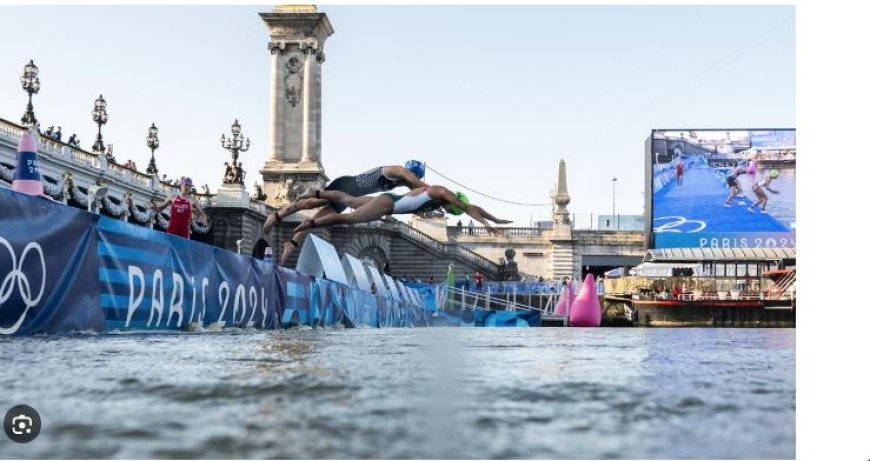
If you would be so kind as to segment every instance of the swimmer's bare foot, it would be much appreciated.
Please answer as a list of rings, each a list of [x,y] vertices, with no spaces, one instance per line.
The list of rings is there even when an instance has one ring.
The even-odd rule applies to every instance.
[[[316,198],[318,194],[319,190],[320,189],[314,188],[309,188],[309,189],[298,197],[301,201],[301,199]]]
[[[269,234],[274,226],[279,222],[280,222],[281,218],[277,211],[268,216],[264,224],[263,231],[265,235]]]
[[[311,218],[306,218],[299,226],[294,229],[294,234],[300,232],[314,228],[316,225],[315,220]]]

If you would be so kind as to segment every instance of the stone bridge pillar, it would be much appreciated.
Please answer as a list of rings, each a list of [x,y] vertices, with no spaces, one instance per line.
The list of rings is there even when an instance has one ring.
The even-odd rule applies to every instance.
[[[566,207],[571,200],[567,190],[566,168],[564,158],[559,162],[559,169],[557,178],[556,193],[552,195],[553,207],[553,229],[550,235],[552,250],[550,269],[550,278],[560,278],[566,276],[573,276],[574,272],[573,261],[574,263],[573,225],[570,219],[570,214]]]
[[[321,162],[321,66],[325,60],[324,43],[334,32],[325,13],[318,13],[315,6],[280,6],[268,13],[259,13],[268,30],[269,38],[268,49],[272,56],[268,158],[261,172],[264,182],[264,193],[268,196],[267,203],[274,206],[286,204],[288,193],[297,187],[322,187],[327,181]]]

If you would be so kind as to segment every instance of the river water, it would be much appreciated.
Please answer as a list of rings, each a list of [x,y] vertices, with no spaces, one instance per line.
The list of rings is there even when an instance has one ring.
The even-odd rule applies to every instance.
[[[232,333],[130,334],[59,337],[0,338],[0,413],[20,403],[35,407],[42,417],[42,433],[30,444],[15,444],[0,433],[0,458],[374,458],[795,458],[795,329],[706,329],[434,328],[414,329],[243,331]]]

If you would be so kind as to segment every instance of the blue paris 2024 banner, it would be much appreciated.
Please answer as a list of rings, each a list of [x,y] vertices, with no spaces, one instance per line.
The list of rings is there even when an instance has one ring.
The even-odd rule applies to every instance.
[[[159,233],[111,219],[100,219],[98,226],[97,253],[99,264],[100,308],[104,311],[107,328],[158,329],[174,329],[185,328],[192,323],[249,328],[276,328],[278,324],[281,303],[277,289],[277,279],[271,265],[243,256],[167,234]]]
[[[396,327],[426,324],[422,309],[394,299],[388,299],[336,282],[305,275],[242,255],[5,189],[0,189],[0,334],[65,333],[79,331],[105,332],[115,330],[178,330],[192,325],[267,329],[297,325],[326,326],[340,324],[358,327]]]

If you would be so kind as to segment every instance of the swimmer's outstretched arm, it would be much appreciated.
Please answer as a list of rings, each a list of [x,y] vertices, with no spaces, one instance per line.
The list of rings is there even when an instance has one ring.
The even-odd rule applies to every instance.
[[[500,224],[509,224],[514,221],[509,220],[505,220],[497,218],[492,215],[485,210],[473,204],[469,204],[468,207],[469,209],[473,207],[483,216],[487,219],[495,223]]]
[[[490,231],[499,235],[500,231],[492,226],[483,215],[482,209],[476,206],[466,205],[460,201],[451,191],[441,186],[430,186],[429,193],[432,198],[448,204],[453,205],[461,209],[468,215],[482,224]]]
[[[384,168],[383,173],[389,179],[396,180],[400,180],[408,185],[408,188],[412,190],[422,187],[428,187],[428,184],[421,180],[409,170],[401,166],[390,166]]]

